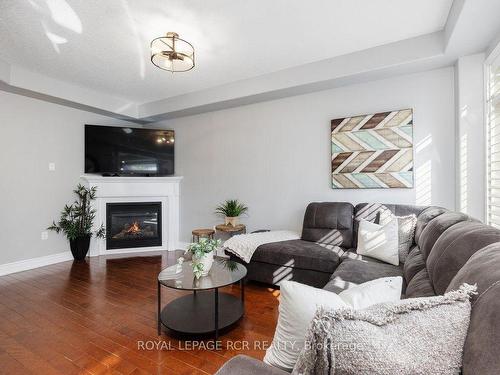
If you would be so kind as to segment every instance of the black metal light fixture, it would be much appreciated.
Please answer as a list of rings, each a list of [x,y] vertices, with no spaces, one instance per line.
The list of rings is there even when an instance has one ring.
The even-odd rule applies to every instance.
[[[151,45],[151,62],[158,68],[172,72],[184,72],[193,69],[195,65],[194,52],[194,47],[188,42],[180,38],[178,34],[174,32],[168,32],[165,36],[159,37],[152,40]]]

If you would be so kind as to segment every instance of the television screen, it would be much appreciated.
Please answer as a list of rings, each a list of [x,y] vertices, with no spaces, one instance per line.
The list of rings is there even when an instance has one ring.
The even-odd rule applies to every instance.
[[[97,173],[107,175],[167,176],[174,174],[174,130],[165,130],[107,126],[85,125],[85,173]]]

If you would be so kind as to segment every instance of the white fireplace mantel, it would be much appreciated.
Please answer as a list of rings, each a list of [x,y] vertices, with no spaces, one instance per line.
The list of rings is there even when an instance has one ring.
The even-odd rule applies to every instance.
[[[80,177],[86,187],[97,187],[96,198],[91,204],[96,211],[94,223],[96,229],[102,224],[106,225],[106,203],[133,202],[143,202],[158,201],[162,202],[162,246],[127,249],[120,249],[106,250],[106,239],[92,238],[89,252],[89,256],[107,255],[111,254],[165,250],[176,250],[179,246],[179,201],[181,176],[163,177],[107,177],[87,174]]]

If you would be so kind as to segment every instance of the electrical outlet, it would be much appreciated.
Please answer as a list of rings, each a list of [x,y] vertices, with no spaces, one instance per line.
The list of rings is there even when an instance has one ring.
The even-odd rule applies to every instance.
[[[46,231],[42,231],[41,234],[41,240],[47,240],[48,238],[48,232]]]
[[[56,166],[54,162],[50,162],[48,166],[49,171],[54,171],[56,170]]]

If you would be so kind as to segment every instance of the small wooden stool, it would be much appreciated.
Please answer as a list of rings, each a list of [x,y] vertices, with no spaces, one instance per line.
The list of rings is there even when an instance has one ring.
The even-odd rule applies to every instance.
[[[199,242],[200,238],[204,238],[213,239],[214,233],[215,235],[215,230],[211,229],[194,229],[192,232],[192,242]]]
[[[239,224],[235,226],[230,225],[220,224],[215,227],[217,231],[223,232],[227,234],[230,238],[234,235],[241,234],[245,234],[246,232],[246,226],[242,224]]]

